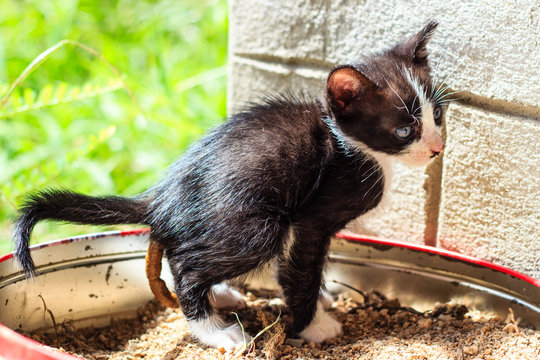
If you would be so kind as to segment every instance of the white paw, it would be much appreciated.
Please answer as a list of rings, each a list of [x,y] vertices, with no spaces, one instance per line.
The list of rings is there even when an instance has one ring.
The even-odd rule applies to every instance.
[[[320,301],[324,310],[328,310],[332,308],[333,301],[333,297],[332,296],[327,290],[321,288],[320,291],[319,301]]]
[[[231,308],[238,309],[246,308],[246,304],[240,293],[238,291],[231,288],[227,285],[222,283],[212,286],[211,290],[208,295],[209,300],[213,308],[218,309],[227,309]]]
[[[328,339],[333,338],[337,336],[342,333],[342,328],[340,323],[336,320],[328,313],[323,309],[323,305],[320,300],[317,305],[317,309],[314,317],[310,324],[302,331],[299,335],[307,341],[312,341],[316,343],[320,343]]]
[[[239,324],[234,324],[226,326],[223,320],[216,315],[212,315],[207,319],[189,322],[191,329],[191,334],[201,343],[205,345],[217,348],[223,348],[228,351],[233,349],[240,345],[243,345],[250,341],[251,337],[247,333],[243,333]]]

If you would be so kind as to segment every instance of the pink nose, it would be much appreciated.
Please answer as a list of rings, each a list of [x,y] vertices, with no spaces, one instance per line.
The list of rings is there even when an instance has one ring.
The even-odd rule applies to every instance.
[[[438,134],[432,134],[426,141],[429,148],[433,154],[433,156],[437,156],[438,155],[442,152],[444,148],[444,144],[441,138]]]
[[[440,153],[444,148],[444,144],[439,134],[434,133],[430,135],[432,136],[427,137],[426,141],[428,146],[430,150],[436,153]]]
[[[444,142],[443,144],[441,140],[440,144],[432,144],[431,147],[431,151],[437,154],[438,155],[444,148]]]

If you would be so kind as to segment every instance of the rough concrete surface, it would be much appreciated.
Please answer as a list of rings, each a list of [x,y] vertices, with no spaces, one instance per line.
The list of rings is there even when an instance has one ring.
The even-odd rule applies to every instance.
[[[540,131],[540,121],[486,112],[475,108],[456,104],[450,110],[447,123],[448,133],[454,135],[448,137],[444,160],[439,226],[439,245],[446,248],[493,261],[520,270],[540,279],[540,146],[538,142]]]
[[[437,71],[438,76],[442,78],[451,73],[446,82],[454,89],[466,90],[477,95],[492,99],[500,99],[525,105],[539,106],[540,102],[540,94],[538,87],[540,68],[540,48],[538,42],[540,38],[540,5],[538,1],[514,0],[480,1],[476,0],[452,1],[440,1],[418,0],[411,1],[395,0],[382,2],[375,0],[363,1],[329,1],[331,6],[328,30],[327,53],[329,62],[341,62],[374,49],[384,49],[394,40],[403,38],[432,19],[438,20],[440,24],[430,46],[435,64],[440,61]]]
[[[229,112],[233,112],[250,102],[256,101],[265,95],[272,95],[278,93],[284,93],[293,89],[295,93],[308,93],[314,96],[320,96],[323,92],[323,79],[327,73],[323,71],[308,71],[278,63],[257,63],[252,60],[243,58],[239,58],[229,64],[228,98],[228,108]]]
[[[267,1],[263,0],[251,1],[242,0],[240,1],[232,1],[230,7],[230,44],[235,54],[242,54],[254,57],[266,57],[270,55],[275,57],[308,59],[322,61],[325,56],[325,41],[327,12],[325,1]]]
[[[430,45],[438,77],[444,79],[448,74],[447,83],[454,89],[462,89],[489,99],[500,99],[508,102],[537,107],[540,102],[538,83],[540,68],[540,48],[538,42],[540,35],[540,5],[537,1],[523,0],[500,0],[488,2],[476,0],[467,0],[458,2],[419,0],[410,1],[396,0],[381,2],[377,0],[320,0],[287,2],[263,0],[236,0],[231,3],[230,37],[231,55],[240,55],[261,60],[301,61],[307,64],[324,67],[334,64],[354,61],[364,55],[382,50],[417,31],[432,19],[438,20],[440,25]]]

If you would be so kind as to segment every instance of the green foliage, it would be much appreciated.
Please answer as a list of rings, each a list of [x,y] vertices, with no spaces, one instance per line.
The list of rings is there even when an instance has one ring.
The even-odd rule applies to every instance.
[[[45,187],[62,187],[89,194],[109,194],[132,195],[143,191],[158,179],[165,169],[195,139],[224,118],[226,109],[227,4],[224,0],[90,1],[3,1],[0,16],[0,99],[8,93],[9,86],[39,54],[67,38],[96,50],[104,60],[77,46],[62,46],[41,61],[31,74],[20,83],[0,110],[0,254],[9,250],[9,228],[17,207],[28,192]],[[40,241],[103,229],[47,223],[37,227],[34,238]],[[136,103],[129,95],[126,87],[132,90]],[[122,76],[118,76],[108,63],[112,64]]]
[[[24,112],[38,110],[44,107],[82,100],[101,95],[124,88],[124,84],[119,79],[110,79],[106,85],[88,83],[82,86],[75,86],[62,82],[55,86],[51,84],[47,84],[37,92],[30,88],[25,88],[21,90],[16,88],[13,93],[8,96],[8,85],[0,85],[0,98],[5,96],[6,100],[5,106],[0,109],[0,120],[12,118]]]

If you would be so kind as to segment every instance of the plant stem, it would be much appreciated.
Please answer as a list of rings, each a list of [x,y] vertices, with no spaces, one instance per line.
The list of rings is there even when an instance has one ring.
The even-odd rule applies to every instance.
[[[135,105],[143,116],[148,120],[148,117],[136,99],[131,89],[124,80],[121,74],[116,67],[111,64],[102,54],[90,47],[74,40],[65,39],[50,47],[37,56],[22,72],[11,85],[5,96],[4,96],[0,102],[0,109],[3,108],[17,86],[18,86],[38,67],[48,58],[53,54],[66,45],[69,45],[77,47],[93,55],[107,65],[107,66],[121,82],[131,100]]]

